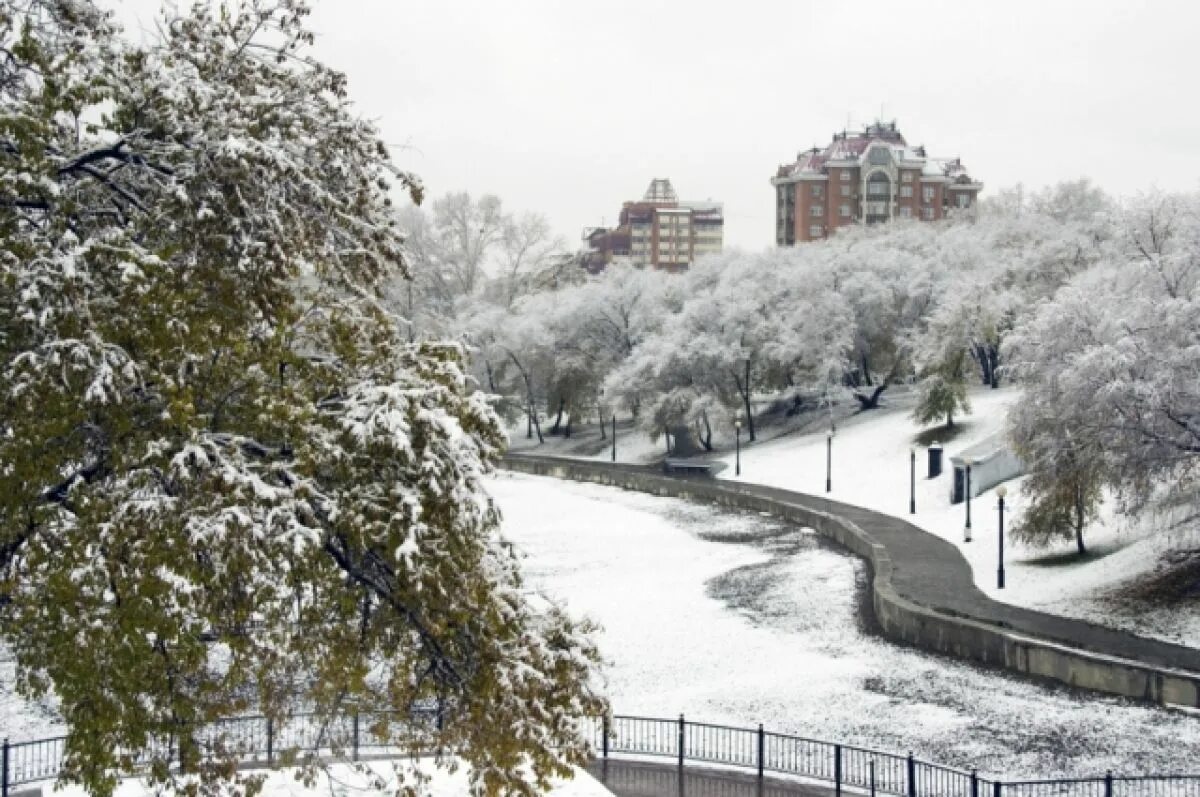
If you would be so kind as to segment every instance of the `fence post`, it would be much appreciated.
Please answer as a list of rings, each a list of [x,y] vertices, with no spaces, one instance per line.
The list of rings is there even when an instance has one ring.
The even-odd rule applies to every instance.
[[[873,757],[869,762],[869,788],[871,797],[876,797],[876,787],[875,764],[875,760]]]
[[[267,738],[267,762],[268,766],[272,766],[274,755],[274,727],[273,718],[269,716],[266,718],[267,724],[266,730]]]
[[[761,781],[764,776],[765,740],[764,726],[760,723],[757,730],[757,761],[758,777]]]
[[[1002,797],[1002,789],[1003,783],[1000,781],[995,781],[993,785],[993,797]]]
[[[9,771],[10,743],[6,736],[3,740],[2,751],[0,754],[0,797],[8,797],[9,791]]]
[[[359,712],[356,706],[352,716],[353,748],[352,761],[359,761],[360,730],[359,729]]]
[[[1111,770],[1107,770],[1105,777],[1105,784],[1104,791],[1105,797],[1113,797],[1113,774]]]
[[[917,792],[915,760],[912,751],[909,751],[907,758],[907,791],[909,797],[916,797]]]
[[[842,791],[842,746],[839,744],[834,744],[834,766],[835,796],[841,797]]]
[[[678,722],[678,765],[681,770],[684,765],[685,749],[685,722],[684,715],[681,713]]]
[[[606,713],[602,718],[602,758],[607,759],[609,755],[609,745],[610,723],[609,717]]]
[[[971,771],[970,790],[970,797],[979,797],[979,784],[977,770],[973,768]]]

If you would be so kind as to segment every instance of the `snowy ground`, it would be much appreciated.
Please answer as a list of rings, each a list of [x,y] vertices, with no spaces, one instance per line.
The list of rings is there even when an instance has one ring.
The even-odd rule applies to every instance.
[[[461,768],[452,774],[434,767],[428,762],[400,765],[403,782],[397,778],[396,769],[389,763],[375,762],[369,765],[371,774],[357,772],[349,765],[334,765],[311,786],[306,786],[295,779],[295,770],[274,771],[269,774],[261,793],[262,797],[367,797],[371,795],[395,795],[399,785],[413,782],[413,775],[418,772],[430,778],[422,792],[430,797],[464,797],[470,793],[467,772]],[[573,779],[557,782],[548,794],[557,797],[611,797],[611,793],[585,771],[576,768]],[[114,793],[115,797],[151,797],[155,792],[140,781],[128,780],[119,785]],[[50,792],[61,797],[87,797],[83,788],[68,786]]]
[[[958,421],[963,430],[944,445],[945,467],[939,479],[926,479],[925,449],[918,447],[917,515],[909,515],[910,476],[909,453],[920,430],[910,418],[906,406],[865,413],[839,423],[833,442],[832,498],[901,517],[956,544],[973,568],[977,585],[996,600],[1106,624],[1184,644],[1200,645],[1200,600],[1185,606],[1157,606],[1126,596],[1129,583],[1153,571],[1169,549],[1187,545],[1200,548],[1200,540],[1156,532],[1154,518],[1133,526],[1114,514],[1111,503],[1084,535],[1094,555],[1081,561],[1073,555],[1075,543],[1066,541],[1047,549],[1032,549],[1006,539],[1006,589],[997,590],[998,536],[998,501],[993,489],[972,500],[973,543],[964,543],[965,505],[950,505],[951,470],[949,457],[1002,430],[1006,409],[1021,397],[1018,390],[1007,388],[998,390],[979,389],[971,394],[972,414]],[[824,495],[827,439],[823,430],[743,447],[741,480]],[[1019,479],[1007,484],[1006,524],[1011,527],[1025,507]],[[720,473],[720,478],[734,478],[732,454],[721,457],[730,467]]]
[[[1006,589],[997,589],[997,499],[992,489],[972,500],[974,542],[964,544],[965,506],[950,504],[951,456],[1002,430],[1005,412],[1021,395],[1013,388],[973,390],[971,397],[973,413],[958,420],[959,432],[944,444],[945,467],[941,478],[926,480],[925,446],[917,445],[917,516],[909,515],[909,452],[922,430],[909,417],[914,395],[906,386],[894,386],[885,395],[885,404],[878,410],[857,414],[846,403],[835,409],[837,430],[833,447],[832,498],[901,517],[956,544],[974,570],[976,584],[994,599],[1040,610],[1075,617],[1182,644],[1200,646],[1200,595],[1190,601],[1164,603],[1137,593],[1136,586],[1147,581],[1175,551],[1200,549],[1200,533],[1195,523],[1188,530],[1170,530],[1166,519],[1150,517],[1132,523],[1116,514],[1113,502],[1106,503],[1099,520],[1084,533],[1091,554],[1083,560],[1074,555],[1074,543],[1067,541],[1040,550],[1006,540]],[[742,480],[824,496],[827,418],[820,412],[764,426],[759,443],[742,445]],[[571,440],[547,436],[545,446],[524,438],[523,427],[509,431],[514,451],[608,461],[610,451],[600,440],[593,420],[578,426]],[[663,441],[653,442],[625,421],[619,429],[618,462],[642,463],[663,456]],[[1019,478],[1007,484],[1006,525],[1010,528],[1025,507]],[[720,438],[724,453],[713,458],[726,464],[718,478],[735,478],[732,440]]]
[[[501,473],[490,486],[505,514],[504,533],[526,553],[525,568],[531,584],[604,625],[600,646],[608,661],[608,692],[616,713],[671,717],[684,713],[694,720],[749,726],[761,722],[773,730],[917,754],[938,762],[1017,776],[1194,770],[1200,723],[1194,716],[1037,684],[891,644],[863,631],[858,604],[865,591],[863,563],[811,534],[771,519],[602,487]]]

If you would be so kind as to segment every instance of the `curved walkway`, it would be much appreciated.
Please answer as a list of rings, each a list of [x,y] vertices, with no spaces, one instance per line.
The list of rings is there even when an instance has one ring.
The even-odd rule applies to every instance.
[[[610,758],[593,761],[587,768],[588,772],[617,797],[835,797],[835,790],[825,786],[772,777],[759,780],[755,775],[742,772],[690,766],[683,768],[667,764]]]
[[[970,568],[955,546],[901,519],[835,501],[771,487],[692,476],[666,475],[657,467],[603,463],[523,454],[506,456],[502,467],[522,472],[604,484],[658,494],[703,500],[774,514],[808,526],[864,557],[872,565],[872,602],[882,633],[893,640],[1078,687],[1169,705],[1200,707],[1200,650],[1135,635],[1075,619],[1048,614],[994,601],[975,586]]]

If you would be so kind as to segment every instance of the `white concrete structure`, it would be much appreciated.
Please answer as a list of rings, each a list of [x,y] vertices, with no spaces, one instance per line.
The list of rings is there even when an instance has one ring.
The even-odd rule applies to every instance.
[[[951,503],[958,503],[964,500],[965,472],[967,464],[971,464],[970,497],[975,497],[998,484],[1021,475],[1024,471],[1023,463],[1009,447],[1002,434],[996,434],[950,457],[953,473],[950,489]]]

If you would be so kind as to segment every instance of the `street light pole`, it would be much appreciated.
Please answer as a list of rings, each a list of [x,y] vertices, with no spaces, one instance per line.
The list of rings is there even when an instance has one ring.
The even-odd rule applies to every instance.
[[[826,491],[827,493],[831,492],[831,457],[833,432],[832,429],[827,433],[827,458],[826,481]]]
[[[964,463],[965,467],[965,491],[966,519],[964,531],[964,542],[972,542],[971,511],[971,473],[972,461],[968,460]]]
[[[742,425],[740,419],[736,419],[735,424],[735,476],[740,476],[740,433]]]
[[[1004,548],[1004,516],[1006,489],[1002,484],[995,490],[998,497],[999,529],[999,535],[998,537],[999,549],[997,579],[997,589],[1005,589]]]
[[[617,421],[615,411],[612,417],[612,428],[611,432],[612,444],[611,461],[615,463],[617,455],[617,436],[616,425]]]
[[[910,514],[916,514],[915,495],[915,471],[916,455],[915,448],[910,448]]]

